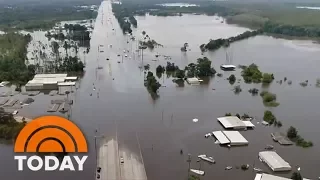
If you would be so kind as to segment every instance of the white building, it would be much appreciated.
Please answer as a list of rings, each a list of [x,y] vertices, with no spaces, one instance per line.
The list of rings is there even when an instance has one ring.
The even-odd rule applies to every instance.
[[[190,84],[195,85],[200,84],[201,80],[195,77],[191,78],[187,78],[187,80],[186,81]]]
[[[220,142],[218,143],[222,145],[229,144],[230,144],[230,140],[224,135],[222,131],[215,131],[211,133],[213,134],[213,136]]]
[[[268,174],[262,173],[264,174],[256,174],[255,179],[253,180],[292,180],[290,179],[281,177]]]
[[[243,145],[247,145],[250,143],[237,131],[223,131],[223,134],[229,139],[230,143],[230,145],[235,146]]]
[[[36,74],[33,79],[28,82],[25,86],[27,91],[34,90],[49,90],[58,89],[59,83],[62,85],[66,85],[73,86],[76,84],[74,83],[65,83],[63,82],[70,81],[74,81],[78,78],[76,77],[67,77],[67,74]]]
[[[281,158],[276,152],[272,151],[262,151],[264,152],[259,152],[259,158],[269,166],[272,170],[276,172],[281,171],[290,171],[291,169],[291,168],[290,164]]]
[[[230,144],[232,146],[248,145],[250,143],[237,131],[216,131],[212,132],[213,136],[218,140],[220,145]]]
[[[226,129],[241,129],[252,128],[255,126],[249,121],[244,121],[240,120],[237,116],[227,116],[225,117],[221,117],[217,118],[218,120],[222,125]]]

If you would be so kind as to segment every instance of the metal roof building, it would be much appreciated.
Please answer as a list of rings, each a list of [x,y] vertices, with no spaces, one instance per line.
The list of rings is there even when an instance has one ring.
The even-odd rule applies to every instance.
[[[37,74],[34,76],[34,80],[36,78],[59,78],[63,77],[63,78],[67,77],[67,74]]]
[[[67,77],[67,74],[37,74],[33,77],[35,78],[31,80],[25,85],[27,91],[34,90],[41,90],[46,89],[44,90],[58,89],[58,87],[59,83],[63,83],[60,85],[67,86],[72,86],[75,84],[74,82],[70,83],[69,82],[64,84],[62,84],[66,81],[76,81],[77,79],[77,77]]]
[[[256,126],[250,121],[242,121],[246,126],[248,128],[253,128]]]
[[[247,145],[250,143],[237,131],[223,131],[223,134],[229,139],[230,143],[230,145]]]
[[[286,178],[272,175],[263,173],[264,174],[256,174],[255,179],[253,180],[292,180],[287,178]]]
[[[242,121],[236,116],[228,116],[224,117],[221,117],[217,118],[220,123],[225,127],[223,128],[230,129],[243,129],[247,128],[246,124]]]
[[[214,131],[213,133],[212,131],[213,137],[214,135],[219,142],[219,144],[224,145],[225,144],[229,144],[230,142],[228,138],[224,135],[222,131]]]
[[[291,169],[291,168],[290,164],[282,159],[276,152],[272,151],[262,151],[264,152],[259,152],[259,158],[269,166],[272,170],[276,172],[277,171],[290,171]]]

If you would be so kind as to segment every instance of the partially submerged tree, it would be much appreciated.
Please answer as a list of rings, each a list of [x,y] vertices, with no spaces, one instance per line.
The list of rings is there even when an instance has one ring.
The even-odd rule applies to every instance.
[[[291,126],[290,127],[287,132],[287,137],[291,139],[294,139],[298,137],[298,131],[296,130],[297,129]]]
[[[302,176],[301,176],[300,172],[294,172],[291,177],[291,179],[296,180],[303,180]]]

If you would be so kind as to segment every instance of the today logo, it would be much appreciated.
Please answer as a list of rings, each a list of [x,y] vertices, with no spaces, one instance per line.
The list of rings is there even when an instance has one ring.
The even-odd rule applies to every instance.
[[[14,149],[14,153],[87,153],[88,149],[86,140],[83,134],[79,128],[72,122],[64,118],[57,116],[43,116],[33,120],[24,127],[20,132],[15,142]],[[45,171],[52,171],[57,170],[62,171],[67,170],[76,171],[83,171],[83,166],[88,156],[82,156],[81,158],[78,156],[64,156],[60,164],[59,159],[55,156],[44,156],[44,160],[40,156],[34,155],[29,157],[25,156],[14,156],[14,159],[18,161],[18,170],[23,172],[25,161],[28,168],[33,171],[37,171],[43,169],[43,165]],[[78,165],[76,170],[73,164],[72,158],[74,159],[77,165]]]

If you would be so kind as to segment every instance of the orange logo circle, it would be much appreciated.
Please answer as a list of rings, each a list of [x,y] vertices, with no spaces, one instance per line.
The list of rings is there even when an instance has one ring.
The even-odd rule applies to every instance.
[[[14,152],[62,152],[82,152],[80,153],[88,152],[87,142],[83,134],[79,128],[72,122],[64,118],[57,116],[43,116],[33,120],[24,127],[20,132],[16,140],[14,148]]]

